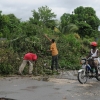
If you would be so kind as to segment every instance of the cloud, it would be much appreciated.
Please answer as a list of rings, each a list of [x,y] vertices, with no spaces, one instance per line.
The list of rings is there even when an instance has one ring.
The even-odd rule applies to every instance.
[[[28,20],[30,16],[31,18],[32,16],[32,12],[30,11],[35,10],[36,10],[40,7],[44,6],[48,6],[51,10],[52,8],[52,12],[54,12],[57,16],[58,20],[64,13],[72,13],[72,11],[75,11],[73,10],[80,6],[87,7],[91,7],[95,10],[98,17],[100,18],[100,11],[99,13],[100,5],[100,1],[98,0],[0,0],[0,10],[1,10],[3,14],[8,14],[12,13],[17,17],[22,19],[23,20]]]

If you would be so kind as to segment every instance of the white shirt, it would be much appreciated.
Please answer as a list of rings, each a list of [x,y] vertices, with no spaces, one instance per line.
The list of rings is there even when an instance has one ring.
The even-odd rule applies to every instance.
[[[93,54],[93,49],[91,49],[91,55],[92,53],[91,57],[96,57],[97,55],[98,48],[97,50],[96,48],[96,50]],[[98,60],[98,61],[100,65],[100,58],[98,57],[99,58],[94,58],[94,60]]]
[[[96,57],[97,56],[97,52],[98,50],[97,48],[95,52],[93,52],[93,49],[91,49],[91,55],[92,53],[91,57]]]

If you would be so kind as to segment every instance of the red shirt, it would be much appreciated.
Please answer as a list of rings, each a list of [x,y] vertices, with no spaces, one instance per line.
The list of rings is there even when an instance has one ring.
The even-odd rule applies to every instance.
[[[32,53],[29,53],[25,54],[25,55],[23,59],[26,60],[32,60],[33,61],[37,60],[37,55]]]

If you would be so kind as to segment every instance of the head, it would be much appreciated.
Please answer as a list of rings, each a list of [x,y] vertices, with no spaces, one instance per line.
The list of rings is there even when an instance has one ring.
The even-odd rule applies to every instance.
[[[29,51],[29,53],[33,53],[33,51]]]
[[[56,41],[53,39],[50,41],[53,43]]]
[[[28,50],[29,53],[31,53],[35,54],[36,52],[33,50]]]
[[[93,49],[97,47],[97,42],[94,41],[90,43],[90,44]]]
[[[38,57],[36,54],[34,54],[33,59],[35,61],[37,61]]]

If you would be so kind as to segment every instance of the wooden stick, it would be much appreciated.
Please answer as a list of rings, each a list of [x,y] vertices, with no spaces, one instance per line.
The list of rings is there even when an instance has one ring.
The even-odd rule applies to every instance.
[[[45,33],[44,35],[51,43],[51,39],[48,37],[47,36]]]

